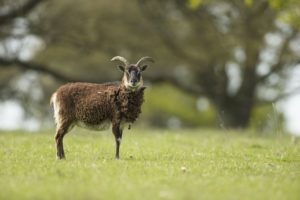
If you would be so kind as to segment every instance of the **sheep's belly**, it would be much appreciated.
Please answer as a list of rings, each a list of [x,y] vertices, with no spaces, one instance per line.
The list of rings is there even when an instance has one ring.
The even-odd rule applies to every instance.
[[[76,124],[78,126],[82,128],[84,128],[94,130],[101,131],[109,129],[111,123],[109,122],[111,121],[106,120],[108,121],[103,121],[102,123],[94,125],[88,124],[81,121],[77,121]]]

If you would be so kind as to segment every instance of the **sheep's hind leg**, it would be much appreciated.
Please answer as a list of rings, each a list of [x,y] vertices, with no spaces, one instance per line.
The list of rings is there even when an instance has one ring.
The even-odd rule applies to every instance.
[[[119,125],[115,125],[114,127],[113,125],[113,133],[115,137],[116,146],[115,159],[118,160],[119,158],[119,151],[122,138],[122,134],[123,130],[121,129]]]
[[[57,152],[56,156],[57,154],[57,159],[65,159],[65,156],[63,144],[63,140],[64,136],[68,133],[69,129],[68,131],[69,126],[67,125],[59,127],[58,127],[56,132],[55,139]]]

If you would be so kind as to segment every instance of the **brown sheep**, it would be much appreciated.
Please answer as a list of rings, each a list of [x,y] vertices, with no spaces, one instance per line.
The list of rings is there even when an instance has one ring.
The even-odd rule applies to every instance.
[[[144,100],[143,98],[144,94],[143,79],[141,74],[147,67],[146,62],[153,62],[153,59],[149,57],[143,57],[135,64],[130,64],[124,57],[117,56],[112,59],[112,61],[118,61],[122,64],[117,66],[123,73],[123,77],[121,82],[97,84],[89,83],[71,83],[61,86],[52,96],[50,101],[54,109],[54,116],[56,124],[56,132],[55,139],[57,151],[57,158],[62,160],[65,156],[63,145],[63,138],[75,125],[77,126],[94,130],[107,130],[112,123],[112,131],[115,137],[116,147],[115,158],[119,160],[119,149],[122,137],[123,128],[128,124],[133,123],[138,117],[141,112],[141,106]]]

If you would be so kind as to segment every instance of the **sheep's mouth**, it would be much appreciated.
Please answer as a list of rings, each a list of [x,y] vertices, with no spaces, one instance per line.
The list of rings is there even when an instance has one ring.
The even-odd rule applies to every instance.
[[[133,85],[128,85],[128,87],[127,88],[134,91],[134,90],[138,90],[136,89],[140,88],[141,84],[137,84]]]

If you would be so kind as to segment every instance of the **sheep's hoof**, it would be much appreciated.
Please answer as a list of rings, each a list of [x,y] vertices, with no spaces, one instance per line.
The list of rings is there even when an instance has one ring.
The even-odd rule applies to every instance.
[[[117,157],[116,155],[115,160],[119,160],[120,159],[118,155]]]
[[[66,159],[64,155],[57,155],[56,158],[58,160],[65,160]]]

